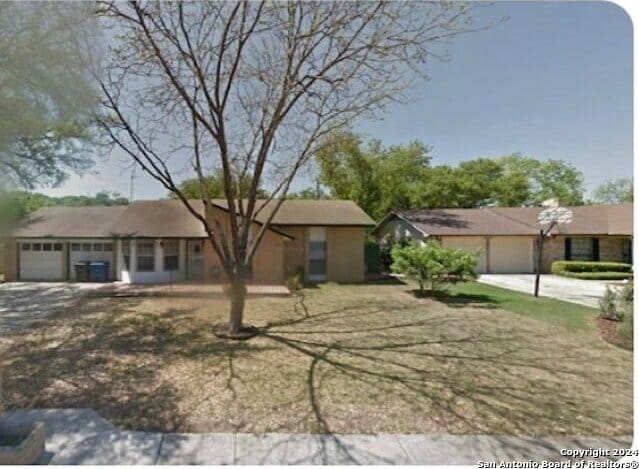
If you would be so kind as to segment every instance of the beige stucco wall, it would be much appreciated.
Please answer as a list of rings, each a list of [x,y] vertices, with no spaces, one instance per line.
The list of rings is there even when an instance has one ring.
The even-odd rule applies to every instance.
[[[327,227],[327,280],[337,282],[362,282],[365,278],[365,261],[364,254],[365,228],[359,227]]]
[[[285,275],[289,275],[296,272],[301,268],[305,272],[307,271],[306,256],[306,248],[308,240],[308,228],[303,226],[289,226],[285,227],[277,227],[295,237],[295,239],[286,241],[284,245],[284,265]]]
[[[4,281],[14,281],[18,280],[17,244],[15,240],[11,239],[7,239],[4,244]]]
[[[252,283],[271,284],[280,284],[284,282],[284,245],[287,238],[279,234],[269,230],[264,235],[253,258],[253,270]],[[226,278],[218,256],[209,240],[204,241],[204,279],[208,281],[225,281]],[[227,237],[228,242],[231,242],[229,235],[230,231],[230,221],[227,212],[214,207],[208,214],[209,220],[218,220]],[[254,233],[258,232],[260,225],[255,224],[253,228]],[[215,270],[221,272],[217,280],[214,275]]]

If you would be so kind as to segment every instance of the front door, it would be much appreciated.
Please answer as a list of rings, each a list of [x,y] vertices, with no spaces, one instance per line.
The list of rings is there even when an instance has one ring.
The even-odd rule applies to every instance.
[[[187,258],[188,262],[187,269],[187,276],[188,280],[203,280],[204,262],[204,244],[203,240],[187,240]]]

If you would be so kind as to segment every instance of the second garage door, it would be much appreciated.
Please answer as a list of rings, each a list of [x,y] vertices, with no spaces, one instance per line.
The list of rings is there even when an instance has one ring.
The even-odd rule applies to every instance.
[[[442,244],[447,247],[462,249],[470,252],[478,257],[478,262],[476,270],[477,273],[486,273],[486,242],[484,237],[474,236],[476,237],[454,236],[442,237]]]
[[[491,237],[489,247],[489,272],[498,274],[517,273],[533,273],[533,237]]]

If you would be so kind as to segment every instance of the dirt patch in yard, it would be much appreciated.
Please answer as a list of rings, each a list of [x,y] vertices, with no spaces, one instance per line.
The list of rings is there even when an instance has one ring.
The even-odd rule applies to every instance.
[[[632,430],[632,354],[599,340],[597,327],[578,332],[496,308],[494,304],[469,304],[414,298],[403,285],[330,285],[307,290],[305,298],[251,298],[247,302],[246,322],[265,328],[261,336],[242,342],[220,339],[213,334],[213,325],[226,319],[228,305],[224,299],[152,298],[89,299],[78,308],[62,312],[36,328],[12,335],[0,345],[5,361],[4,399],[8,407],[89,407],[130,429],[199,432],[314,432],[367,433],[382,432],[607,435],[629,434]]]

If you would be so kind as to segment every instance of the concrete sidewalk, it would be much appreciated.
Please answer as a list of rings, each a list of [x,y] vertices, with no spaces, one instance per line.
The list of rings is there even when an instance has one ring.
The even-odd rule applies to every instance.
[[[631,436],[618,438],[554,437],[535,438],[492,435],[401,435],[387,434],[365,435],[287,434],[276,433],[258,434],[169,434],[120,430],[91,409],[52,409],[48,410],[17,410],[4,413],[8,423],[27,423],[44,420],[47,428],[46,453],[39,463],[60,465],[91,464],[101,465],[160,464],[270,464],[413,464],[475,464],[479,461],[569,460],[559,453],[561,449],[614,448],[629,448],[632,440]]]

